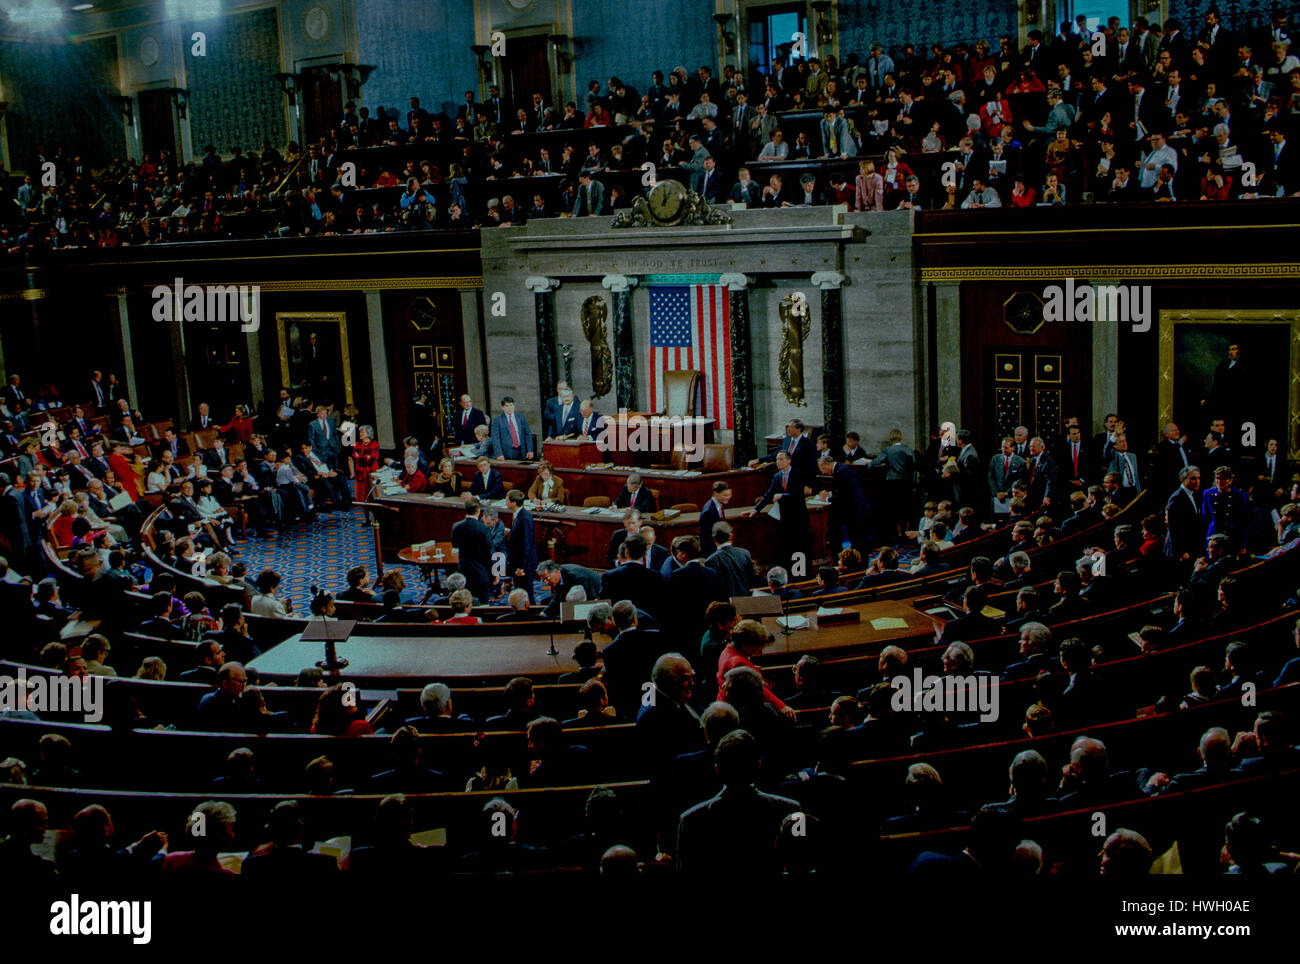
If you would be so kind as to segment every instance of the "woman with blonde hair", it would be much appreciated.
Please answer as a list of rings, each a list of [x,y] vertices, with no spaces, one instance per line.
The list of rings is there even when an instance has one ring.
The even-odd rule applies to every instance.
[[[461,490],[461,476],[455,469],[454,459],[448,457],[442,459],[438,464],[437,471],[428,480],[429,491],[436,495],[451,497],[459,497]]]
[[[874,162],[870,160],[864,160],[859,163],[859,171],[855,184],[855,211],[876,211],[883,210],[883,178],[876,172]]]

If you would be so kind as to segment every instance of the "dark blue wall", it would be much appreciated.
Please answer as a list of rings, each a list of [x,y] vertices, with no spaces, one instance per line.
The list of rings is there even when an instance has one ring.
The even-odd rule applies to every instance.
[[[475,58],[469,47],[475,43],[473,0],[444,0],[440,2],[387,2],[364,0],[356,5],[357,33],[361,63],[377,65],[363,90],[363,100],[374,116],[378,105],[396,111],[404,126],[409,96],[419,96],[422,107],[430,111],[454,109],[463,101],[463,90],[475,88]]]
[[[37,146],[43,144],[51,151],[56,143],[63,143],[70,154],[81,153],[89,158],[124,156],[125,144],[120,114],[110,98],[117,95],[116,39],[110,38],[67,44],[0,42],[0,77],[3,81],[3,94],[9,105],[5,119],[12,167],[17,170],[29,169],[33,163]]]
[[[182,35],[185,39],[191,139],[195,156],[202,156],[206,144],[214,144],[220,154],[228,154],[232,146],[239,145],[246,151],[257,151],[264,139],[279,147],[286,141],[283,94],[272,76],[280,69],[279,33],[275,9],[264,9],[185,26]],[[190,56],[190,38],[197,29],[207,33],[207,54],[203,57]]]

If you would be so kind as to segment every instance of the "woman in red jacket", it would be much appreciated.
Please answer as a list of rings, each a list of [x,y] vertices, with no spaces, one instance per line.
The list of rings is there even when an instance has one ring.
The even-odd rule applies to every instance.
[[[235,405],[234,415],[229,423],[218,427],[222,433],[232,433],[238,442],[245,443],[250,441],[254,431],[254,422],[244,405]]]
[[[354,467],[355,497],[358,501],[365,501],[370,489],[369,476],[379,465],[379,444],[373,437],[373,429],[369,426],[362,426],[358,429],[357,442],[353,448],[352,457]]]
[[[767,630],[756,620],[741,620],[733,629],[728,643],[719,659],[716,680],[719,694],[723,689],[726,673],[735,667],[748,667],[762,673],[752,661],[759,656],[771,638]],[[763,690],[763,700],[787,718],[795,719],[795,712],[776,696],[764,681]]]
[[[418,460],[413,456],[408,456],[404,462],[405,470],[398,478],[408,493],[417,493],[426,491],[428,487],[427,478],[419,468]]]
[[[320,697],[311,728],[313,734],[349,737],[373,734],[373,729],[360,713],[355,688],[346,687],[342,684],[336,684],[324,692]]]

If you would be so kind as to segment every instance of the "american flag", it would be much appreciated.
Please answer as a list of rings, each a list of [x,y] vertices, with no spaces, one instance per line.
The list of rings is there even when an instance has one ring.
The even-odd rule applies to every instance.
[[[650,334],[650,410],[657,412],[664,408],[666,401],[664,373],[675,370],[696,370],[701,371],[699,415],[715,419],[715,427],[724,431],[732,428],[732,405],[729,301],[727,287],[720,285],[701,284],[676,286],[654,286],[649,288]]]

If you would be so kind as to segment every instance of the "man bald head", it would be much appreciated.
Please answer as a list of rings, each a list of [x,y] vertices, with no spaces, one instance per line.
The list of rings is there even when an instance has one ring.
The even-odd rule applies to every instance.
[[[1126,877],[1139,877],[1148,875],[1152,859],[1152,851],[1150,845],[1140,833],[1127,829],[1119,829],[1110,835],[1103,846],[1100,865],[1100,872],[1103,876]]]

